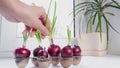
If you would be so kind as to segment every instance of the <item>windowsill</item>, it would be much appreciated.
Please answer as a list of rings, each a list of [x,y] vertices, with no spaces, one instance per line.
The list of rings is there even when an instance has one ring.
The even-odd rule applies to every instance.
[[[120,60],[120,56],[110,55],[109,55],[102,57],[88,56],[82,56],[82,58],[81,63],[77,66],[72,66],[69,68],[118,68],[120,65],[119,64]],[[10,67],[14,68],[17,68],[16,63],[15,65],[14,59],[6,58],[1,58],[0,61],[0,68],[12,68]],[[26,68],[35,68],[31,62],[31,60],[30,60]],[[49,67],[52,68],[54,67]]]

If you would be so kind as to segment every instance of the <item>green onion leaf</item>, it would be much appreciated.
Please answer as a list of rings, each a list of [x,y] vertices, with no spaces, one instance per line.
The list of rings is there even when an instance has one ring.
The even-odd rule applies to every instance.
[[[42,41],[41,37],[41,33],[40,30],[37,30],[35,35],[37,40],[39,44],[40,45]]]
[[[68,45],[70,45],[71,41],[71,31],[67,25],[67,29],[68,41]]]
[[[28,39],[31,31],[32,29],[25,35],[23,35],[23,42],[24,46],[25,46]]]
[[[40,30],[37,30],[35,35],[37,40],[39,44],[40,45],[42,41],[41,36],[41,34]],[[36,6],[36,4],[34,3],[31,4],[34,6]]]
[[[49,5],[46,17],[46,23],[45,25],[47,28],[48,24],[48,17],[50,10],[52,2],[52,0],[51,0],[49,4]]]
[[[49,36],[50,40],[52,39],[55,31],[55,25],[57,20],[56,11],[56,3],[55,1],[54,12],[53,17],[51,25],[50,32]]]

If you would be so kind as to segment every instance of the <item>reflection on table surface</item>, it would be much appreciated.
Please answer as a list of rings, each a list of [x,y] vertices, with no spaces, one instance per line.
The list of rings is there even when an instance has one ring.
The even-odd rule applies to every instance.
[[[119,62],[120,64],[120,56],[112,55],[107,55],[102,57],[92,56],[83,56],[80,64],[76,66],[73,66],[73,65],[69,68],[116,68],[120,67]],[[0,68],[18,68],[16,64],[15,63],[15,59],[7,58],[0,58]],[[27,68],[39,68],[37,67],[36,67],[32,64],[31,59],[26,67]],[[64,68],[59,65],[57,66],[59,67],[53,67],[51,64],[49,68]]]

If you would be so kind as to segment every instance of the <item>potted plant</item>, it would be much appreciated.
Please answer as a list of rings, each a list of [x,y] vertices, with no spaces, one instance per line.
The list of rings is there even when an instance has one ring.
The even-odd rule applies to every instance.
[[[86,26],[86,30],[85,34],[80,34],[80,41],[79,39],[81,48],[83,50],[82,53],[84,55],[100,55],[98,56],[106,55],[107,53],[107,48],[109,36],[109,28],[112,28],[114,31],[119,32],[111,25],[111,21],[110,23],[108,15],[110,15],[114,16],[115,14],[109,11],[105,11],[109,8],[117,8],[114,4],[114,0],[110,1],[104,0],[91,0],[89,1],[81,2],[75,5],[76,14],[77,16],[80,12],[81,14],[81,10],[83,12],[85,17],[86,17],[87,21]]]

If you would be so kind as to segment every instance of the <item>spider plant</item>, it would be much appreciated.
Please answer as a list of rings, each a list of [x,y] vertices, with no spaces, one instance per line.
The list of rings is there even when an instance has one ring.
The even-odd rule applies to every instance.
[[[115,14],[109,11],[104,11],[107,9],[113,7],[111,8],[115,8],[117,7],[113,5],[114,1],[113,3],[114,0],[113,1],[109,1],[109,2],[106,0],[93,0],[91,1],[87,2],[89,1],[79,3],[75,5],[75,8],[76,12],[75,12],[77,16],[82,10],[84,14],[84,16],[87,16],[88,18],[87,24],[86,27],[86,32],[90,31],[91,32],[99,32],[100,33],[100,37],[101,41],[102,39],[103,26],[101,25],[105,24],[106,28],[107,40],[108,43],[108,31],[109,27],[113,29],[114,31],[118,32],[111,24],[111,23],[106,15],[110,15],[114,16]],[[91,27],[95,26],[95,27],[94,31],[93,28]],[[103,22],[104,19],[105,22]]]
[[[113,4],[113,5],[110,6],[118,9],[120,9],[120,3],[115,0],[112,0]]]

